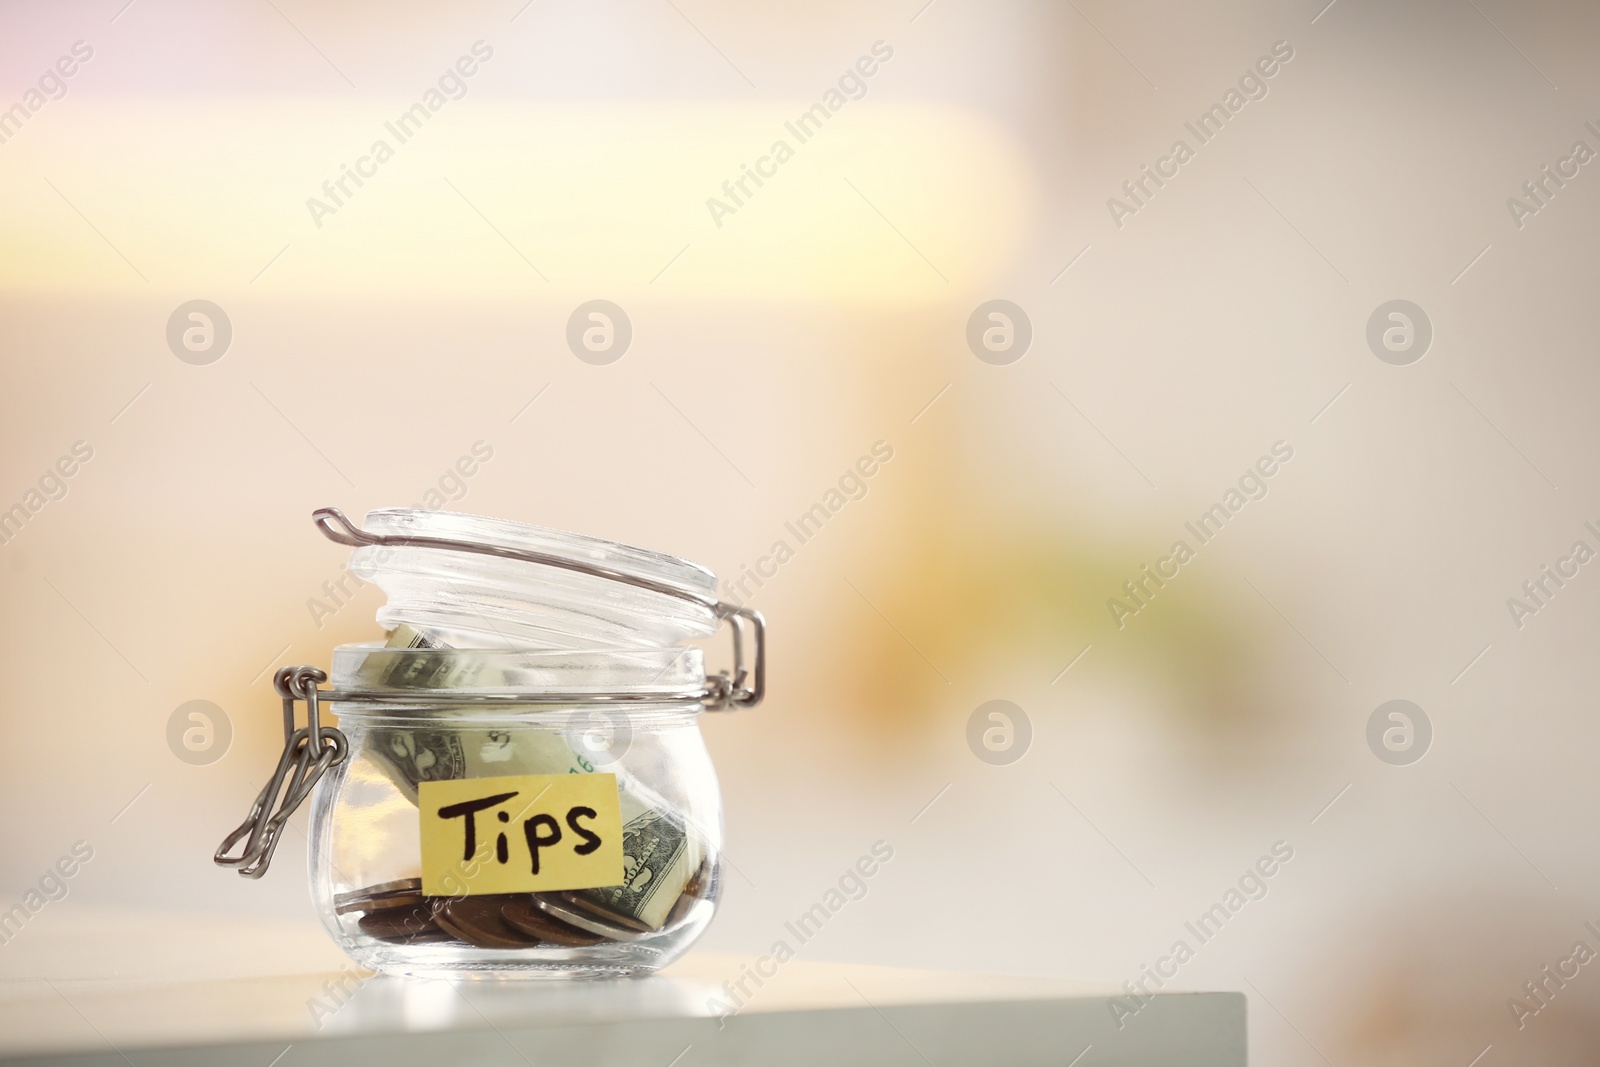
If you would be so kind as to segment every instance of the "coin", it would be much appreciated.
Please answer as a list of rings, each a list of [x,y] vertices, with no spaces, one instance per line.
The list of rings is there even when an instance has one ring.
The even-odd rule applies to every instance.
[[[709,854],[686,885],[684,891],[684,896],[701,896],[710,897],[714,895],[718,887],[715,869],[712,858]]]
[[[688,882],[680,896],[673,906],[663,925],[663,930],[672,929],[683,923],[701,899],[715,899],[719,888],[716,869],[713,867],[712,858],[708,856]]]
[[[450,899],[435,905],[434,919],[440,928],[477,947],[510,949],[527,948],[539,943],[536,939],[509,925],[501,915],[501,909],[515,897],[511,895],[489,894]]]
[[[337,905],[359,898],[366,898],[400,891],[421,892],[421,878],[412,877],[380,883],[360,889],[336,895],[334,899]]]
[[[686,889],[686,890],[675,903],[665,922],[663,929],[670,929],[679,925],[688,917],[694,906],[701,898]]]
[[[357,911],[371,910],[376,907],[389,907],[408,906],[422,902],[420,878],[409,878],[384,883],[336,895],[334,899],[335,913],[342,914]]]
[[[440,929],[434,920],[433,909],[427,905],[420,904],[414,907],[388,908],[370,912],[361,916],[357,923],[358,927],[363,933],[379,937],[407,937]]]
[[[505,921],[517,930],[544,941],[570,947],[590,947],[607,939],[601,935],[575,928],[548,915],[538,909],[531,900],[523,899],[504,904],[501,914]]]
[[[560,903],[575,908],[605,924],[644,933],[650,932],[651,928],[634,918],[610,910],[588,898],[574,892],[562,892],[552,895]]]
[[[369,897],[348,902],[342,907],[336,907],[336,914],[345,914],[364,911],[370,913],[380,911],[414,908],[424,906],[428,903],[428,899],[420,894],[407,891],[397,891],[391,894]]]
[[[637,941],[649,936],[653,931],[640,931],[609,922],[571,906],[566,900],[547,896],[533,895],[532,902],[538,909],[569,925],[614,941]]]

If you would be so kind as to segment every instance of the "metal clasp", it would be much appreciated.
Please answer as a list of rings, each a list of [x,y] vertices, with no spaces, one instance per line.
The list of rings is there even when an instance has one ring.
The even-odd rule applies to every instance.
[[[705,700],[707,710],[719,710],[726,707],[753,708],[762,702],[765,691],[765,622],[761,614],[751,609],[733,606],[720,602],[716,606],[717,613],[732,625],[734,645],[734,672],[732,677],[725,671],[708,680],[708,687],[717,689],[716,697]],[[754,658],[751,670],[747,672],[745,665],[745,632],[747,625],[753,632],[753,646]]]
[[[245,821],[225,839],[213,857],[217,865],[236,869],[241,876],[258,879],[266,872],[284,825],[324,774],[348,755],[348,741],[338,728],[320,725],[318,682],[326,681],[326,673],[315,666],[282,667],[274,676],[274,686],[283,701],[285,746],[273,777],[257,797]],[[303,699],[307,706],[307,726],[295,728],[295,704]],[[246,842],[239,856],[227,855],[242,839]]]

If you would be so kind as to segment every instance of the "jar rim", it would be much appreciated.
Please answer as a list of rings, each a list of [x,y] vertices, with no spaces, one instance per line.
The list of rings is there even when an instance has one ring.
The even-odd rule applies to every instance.
[[[337,645],[331,659],[331,680],[336,690],[389,694],[412,694],[424,701],[456,696],[519,695],[534,697],[547,693],[618,694],[680,698],[701,692],[706,684],[703,649],[695,647],[663,647],[585,650],[497,648],[396,648],[376,641]]]

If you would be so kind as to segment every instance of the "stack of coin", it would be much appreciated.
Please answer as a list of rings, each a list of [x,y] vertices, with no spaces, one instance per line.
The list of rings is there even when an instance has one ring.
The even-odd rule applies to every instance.
[[[493,949],[558,948],[586,948],[609,942],[634,942],[658,936],[684,923],[697,901],[715,896],[714,869],[709,858],[688,882],[661,929],[653,929],[634,918],[609,910],[580,892],[485,894],[451,897],[428,896],[422,893],[420,878],[400,879],[336,895],[334,903],[338,915],[359,914],[355,924],[360,933],[388,943],[411,945],[453,943]]]
[[[361,913],[356,923],[361,932],[384,941],[407,944],[433,943],[452,939],[435,921],[430,899],[422,895],[420,879],[402,879],[339,895],[335,899],[336,914]]]

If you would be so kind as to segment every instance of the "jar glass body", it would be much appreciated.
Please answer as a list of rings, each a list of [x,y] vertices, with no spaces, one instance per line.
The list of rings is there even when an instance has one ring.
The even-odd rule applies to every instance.
[[[482,651],[475,655],[523,667],[502,704],[451,702],[495,692],[496,686],[409,692],[399,702],[334,704],[349,746],[348,755],[314,793],[311,816],[310,880],[313,901],[330,935],[356,963],[382,972],[431,977],[605,977],[651,973],[681,955],[709,924],[720,896],[722,831],[720,792],[698,725],[698,703],[649,703],[651,693],[672,690],[703,676],[696,649],[619,654]],[[533,894],[422,894],[418,782],[534,774],[614,774],[620,796],[624,845],[624,883],[619,887]],[[513,701],[530,693],[530,677],[568,693],[584,688],[641,690],[641,700],[622,706],[587,704],[525,706]],[[437,661],[440,652],[345,647],[335,654],[335,674],[350,684],[372,676],[369,659]],[[480,861],[491,862],[488,833],[480,849]],[[503,683],[512,668],[495,668],[492,681]],[[443,654],[457,659],[474,653],[452,650]],[[400,673],[428,678],[423,669]]]

